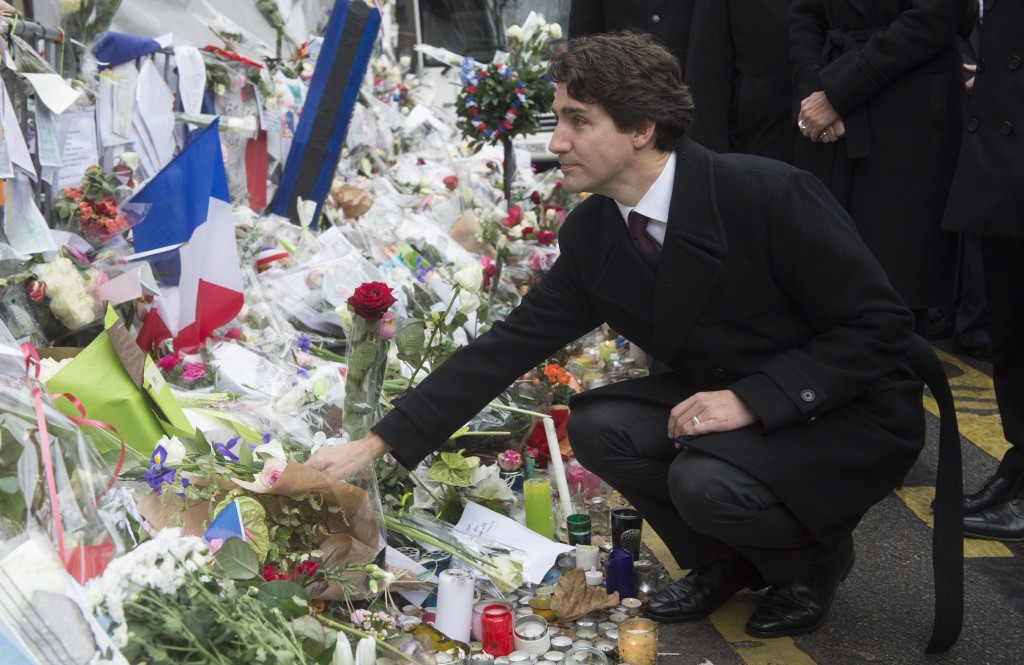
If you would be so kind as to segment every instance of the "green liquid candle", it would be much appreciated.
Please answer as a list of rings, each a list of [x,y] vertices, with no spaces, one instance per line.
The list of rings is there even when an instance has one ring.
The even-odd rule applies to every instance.
[[[532,530],[548,538],[553,539],[552,494],[550,481],[544,478],[534,478],[524,481],[524,496],[526,519],[526,526]]]

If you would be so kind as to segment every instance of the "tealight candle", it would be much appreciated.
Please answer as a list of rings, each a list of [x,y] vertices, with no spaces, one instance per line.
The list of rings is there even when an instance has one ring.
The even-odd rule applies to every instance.
[[[599,571],[593,570],[589,570],[585,572],[585,578],[587,586],[600,586],[603,581],[603,574]]]
[[[608,665],[609,662],[607,656],[593,647],[575,647],[567,652],[563,660],[563,665]]]
[[[572,647],[574,649],[589,648],[593,648],[593,642],[589,640],[582,639],[578,639],[573,642]]]
[[[593,641],[597,639],[597,631],[589,629],[585,629],[583,630],[576,630],[576,639],[581,640]]]
[[[616,644],[618,640],[618,628],[614,628],[608,630],[605,635],[608,640]]]
[[[595,643],[595,648],[605,654],[608,655],[612,654],[616,649],[616,645],[612,642],[608,640],[600,640]]]
[[[537,657],[550,650],[550,638],[548,632],[548,623],[543,617],[536,615],[530,615],[517,618],[514,625],[514,646],[516,650],[510,657],[517,652],[525,652],[528,656]]]
[[[617,625],[616,623],[610,621],[606,621],[598,624],[597,629],[600,635],[607,636],[608,631],[616,629]]]
[[[559,651],[550,651],[543,654],[542,658],[542,662],[560,663],[563,658],[564,653]]]
[[[621,605],[624,609],[627,616],[635,616],[639,615],[643,603],[638,598],[623,598],[621,601]]]
[[[635,665],[656,665],[657,661],[658,641],[658,630],[656,622],[643,618],[631,618],[619,624],[619,633],[618,646],[620,659]]]
[[[611,614],[608,618],[610,622],[618,624],[628,618],[624,613],[617,612]]]
[[[565,652],[571,647],[573,640],[567,636],[557,636],[551,638],[551,648],[556,651]]]
[[[586,630],[591,630],[595,629],[596,623],[594,619],[586,617],[583,617],[575,621],[575,625],[577,629]]]

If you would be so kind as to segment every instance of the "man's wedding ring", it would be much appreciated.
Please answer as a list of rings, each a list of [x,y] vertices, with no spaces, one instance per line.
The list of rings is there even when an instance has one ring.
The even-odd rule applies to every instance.
[[[693,416],[692,418],[691,416],[691,421],[694,426],[696,426],[700,424],[700,420],[697,416]]]
[[[802,119],[798,121],[797,125],[800,130],[804,130],[807,126],[804,120],[803,121]]]

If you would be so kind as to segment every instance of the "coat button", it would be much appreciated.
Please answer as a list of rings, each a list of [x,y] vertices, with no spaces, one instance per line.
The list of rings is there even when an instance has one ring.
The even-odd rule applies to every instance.
[[[977,64],[977,71],[978,73],[983,72],[985,71],[986,65],[987,64],[985,58],[980,58]]]
[[[979,120],[976,118],[972,118],[969,122],[966,129],[970,132],[976,132],[980,124]]]
[[[1017,70],[1021,66],[1022,62],[1022,58],[1018,55],[1013,55],[1009,60],[1008,66],[1012,70]]]
[[[714,368],[711,373],[714,377],[719,378],[723,378],[727,375],[723,368]]]
[[[660,23],[661,19],[660,15],[656,14],[655,14],[651,16],[651,22],[656,25]]]
[[[1003,121],[1000,126],[1000,132],[1004,135],[1009,135],[1012,133],[1013,129],[1012,123],[1009,121]]]
[[[808,389],[804,389],[800,394],[801,399],[806,402],[811,402],[815,400],[816,396],[815,391]]]

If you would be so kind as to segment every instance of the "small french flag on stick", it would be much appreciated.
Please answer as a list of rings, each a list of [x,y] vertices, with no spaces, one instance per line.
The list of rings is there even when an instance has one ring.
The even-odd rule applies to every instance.
[[[145,258],[152,263],[162,289],[143,325],[137,341],[145,350],[167,337],[173,338],[175,350],[188,352],[200,348],[214,331],[232,320],[244,305],[242,281],[225,170],[219,138],[219,121],[215,121],[197,135],[174,159],[126,202],[124,208],[129,216],[139,220],[133,228],[133,239],[137,258]]]

